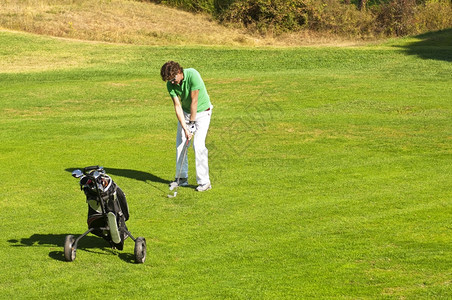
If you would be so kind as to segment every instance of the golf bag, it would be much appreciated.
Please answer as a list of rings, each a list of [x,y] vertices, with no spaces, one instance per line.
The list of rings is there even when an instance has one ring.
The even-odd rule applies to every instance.
[[[124,242],[129,236],[135,243],[135,256],[136,262],[141,263],[145,262],[146,252],[146,242],[144,238],[140,237],[136,239],[130,233],[125,223],[129,218],[129,210],[125,195],[103,168],[98,166],[90,166],[80,170],[76,170],[72,172],[73,177],[80,178],[79,184],[86,197],[86,201],[88,205],[88,216],[87,218],[88,230],[76,239],[71,235],[66,236],[65,247],[65,257],[67,261],[73,261],[75,258],[78,241],[89,233],[92,233],[105,239],[113,249],[123,250],[124,246]]]
[[[94,172],[99,172],[97,183],[87,176],[82,177],[80,181],[80,187],[84,192],[86,197],[86,201],[88,205],[88,219],[87,217],[88,228],[93,228],[92,233],[105,239],[109,242],[112,242],[112,246],[122,251],[124,240],[122,237],[120,242],[116,243],[112,241],[110,233],[98,229],[106,226],[105,222],[106,220],[102,212],[102,205],[104,205],[104,210],[106,214],[113,213],[119,226],[119,232],[123,234],[126,228],[125,222],[129,219],[129,211],[125,195],[121,189],[116,184],[105,172],[102,168],[95,166],[93,167],[88,167],[83,170],[85,174],[94,174]]]

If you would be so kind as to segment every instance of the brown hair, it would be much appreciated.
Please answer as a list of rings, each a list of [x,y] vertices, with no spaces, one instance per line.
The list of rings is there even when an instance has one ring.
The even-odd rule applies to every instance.
[[[183,68],[177,62],[173,61],[167,61],[161,68],[160,74],[161,76],[163,81],[167,81],[175,78],[176,76],[179,72],[183,72]]]

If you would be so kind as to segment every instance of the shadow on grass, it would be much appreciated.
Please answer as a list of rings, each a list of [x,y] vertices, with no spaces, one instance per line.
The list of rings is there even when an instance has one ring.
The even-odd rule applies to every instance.
[[[20,240],[14,239],[8,240],[12,247],[48,247],[48,246],[61,248],[61,251],[58,250],[49,252],[49,257],[61,261],[65,261],[64,254],[64,245],[66,234],[34,234],[28,238],[21,238]],[[116,250],[111,249],[109,244],[103,239],[99,237],[91,235],[87,235],[78,242],[77,250],[81,250],[102,255],[117,255],[122,260],[128,263],[134,263],[134,255],[129,253],[121,253]],[[79,235],[75,235],[77,238]]]
[[[407,54],[411,55],[415,55],[421,58],[426,59],[440,60],[450,62],[452,62],[452,28],[439,31],[427,33],[415,37],[421,40],[403,46]]]
[[[158,183],[169,184],[171,181],[162,178],[150,173],[136,170],[128,169],[123,169],[103,167],[107,174],[129,178],[144,182],[149,184],[158,190],[165,194],[167,190],[162,190],[160,187],[152,185],[152,183]],[[83,167],[79,168],[67,168],[64,170],[71,173],[77,169],[83,169]],[[188,185],[187,188],[195,189],[198,186],[192,185]]]
[[[134,179],[140,181],[146,182],[150,181],[152,182],[169,184],[171,182],[168,180],[166,180],[153,174],[146,172],[136,170],[128,169],[123,169],[104,167],[105,170],[107,174],[119,176]],[[71,172],[77,169],[83,169],[83,167],[79,168],[66,168],[65,171],[70,172]]]

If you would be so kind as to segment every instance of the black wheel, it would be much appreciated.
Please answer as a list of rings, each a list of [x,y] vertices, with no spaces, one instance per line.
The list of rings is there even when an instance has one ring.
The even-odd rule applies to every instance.
[[[136,263],[144,263],[146,258],[146,242],[145,238],[141,237],[138,237],[135,241],[135,250],[134,248],[135,259]]]
[[[75,240],[73,235],[67,235],[65,239],[64,250],[64,254],[66,261],[74,261],[76,257],[76,249],[74,246],[74,244]]]

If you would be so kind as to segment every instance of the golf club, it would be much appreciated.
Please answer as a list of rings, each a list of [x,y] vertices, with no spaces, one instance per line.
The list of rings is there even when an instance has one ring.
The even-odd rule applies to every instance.
[[[173,198],[177,196],[177,191],[179,186],[180,178],[181,173],[185,159],[187,155],[187,151],[191,140],[187,139],[186,140],[184,147],[182,151],[182,161],[179,170],[176,180],[177,180],[177,185],[175,189],[174,195],[168,194],[168,198]],[[171,188],[170,189],[171,191]]]

